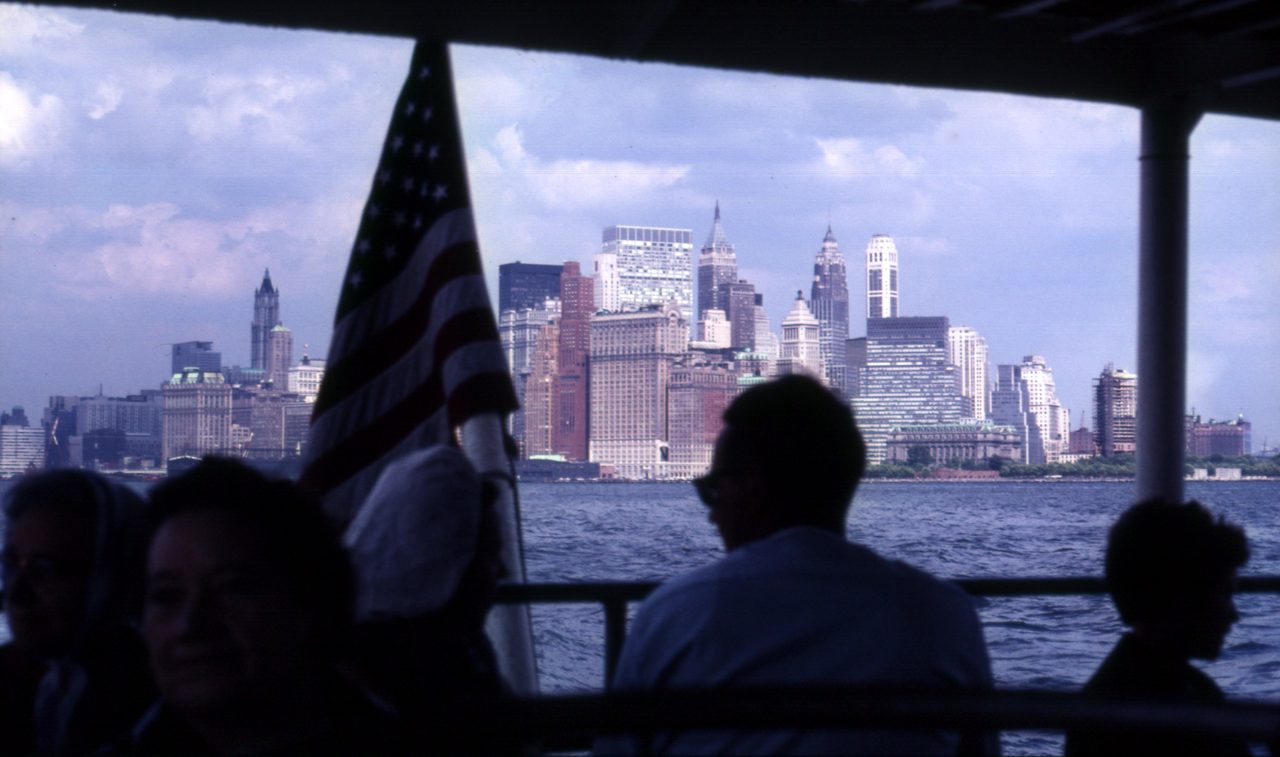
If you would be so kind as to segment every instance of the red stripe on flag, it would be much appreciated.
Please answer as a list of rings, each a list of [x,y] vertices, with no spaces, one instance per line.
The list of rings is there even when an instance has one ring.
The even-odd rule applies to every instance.
[[[386,371],[399,360],[419,341],[429,326],[433,299],[446,285],[461,277],[481,274],[478,253],[474,242],[462,242],[439,251],[432,262],[421,291],[402,315],[379,332],[364,339],[358,347],[342,356],[335,364],[328,367],[312,417],[312,423],[346,397],[357,393],[369,382]],[[477,338],[498,340],[496,328],[491,324]]]
[[[335,445],[313,457],[301,480],[307,487],[320,491],[329,491],[381,458],[416,428],[445,406],[446,399],[443,375],[448,359],[456,352],[468,346],[486,342],[483,336],[488,332],[495,332],[491,310],[484,309],[461,312],[443,324],[434,344],[432,370],[427,379],[385,412],[343,438]],[[448,417],[450,426],[458,424],[476,413],[476,408],[489,408],[500,404],[511,392],[510,377],[503,373],[479,373],[460,382],[454,387],[448,398]],[[473,381],[488,389],[482,394],[469,387]],[[464,394],[455,398],[460,389]]]

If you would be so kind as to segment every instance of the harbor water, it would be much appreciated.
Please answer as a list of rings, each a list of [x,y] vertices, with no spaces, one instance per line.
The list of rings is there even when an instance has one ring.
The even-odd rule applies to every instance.
[[[998,482],[868,482],[859,487],[850,515],[849,536],[888,557],[903,560],[943,577],[1100,576],[1107,529],[1131,501],[1133,482]],[[714,530],[690,485],[674,483],[626,484],[524,484],[520,492],[530,581],[662,580],[714,560],[723,554]],[[977,599],[998,687],[1078,690],[1106,655],[1123,628],[1106,596],[1068,596]],[[603,612],[595,606],[536,606],[533,613],[541,685],[546,692],[598,691],[603,681]],[[1242,618],[1229,635],[1221,659],[1201,665],[1231,697],[1280,700],[1280,595],[1254,594],[1236,597]],[[1280,504],[1280,481],[1188,482],[1186,493],[1247,530],[1252,557],[1242,574],[1280,574],[1280,530],[1274,513]],[[1005,754],[1060,753],[1059,735],[1017,732],[1004,737]]]

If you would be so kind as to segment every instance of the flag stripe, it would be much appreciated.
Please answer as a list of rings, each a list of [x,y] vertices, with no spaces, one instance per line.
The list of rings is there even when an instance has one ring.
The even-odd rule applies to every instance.
[[[343,397],[322,416],[313,420],[313,429],[322,437],[335,443],[344,437],[359,430],[369,419],[379,417],[429,378],[436,365],[435,344],[441,330],[458,310],[486,291],[482,276],[469,276],[453,280],[438,293],[433,308],[434,312],[427,330],[409,352],[405,353],[398,362],[363,386],[358,392]],[[487,363],[475,365],[476,369],[507,372],[506,365],[496,350],[489,350],[493,356]],[[456,382],[455,374],[446,374],[445,388]],[[315,455],[324,454],[328,447],[316,446],[310,451]],[[485,304],[471,309],[488,309]]]
[[[381,415],[369,421],[356,431],[346,435],[334,446],[316,456],[308,470],[308,483],[327,490],[378,460],[416,427],[437,413],[445,404],[444,375],[454,354],[473,347],[475,329],[482,328],[484,323],[492,324],[492,312],[488,310],[474,310],[458,314],[445,325],[435,341],[435,368],[425,380]],[[450,426],[460,423],[468,414],[467,410],[477,404],[474,400],[501,397],[505,387],[509,390],[509,379],[505,372],[487,372],[477,373],[468,366],[462,366],[460,373],[470,376],[458,383],[456,387],[467,387],[459,398],[448,398],[451,411],[447,413]],[[469,386],[472,382],[488,391],[484,394]]]
[[[365,340],[356,348],[346,354],[340,362],[327,368],[322,392],[317,400],[313,418],[318,419],[342,398],[354,394],[401,359],[422,337],[430,322],[433,302],[445,285],[463,276],[480,274],[479,261],[474,244],[463,242],[441,251],[435,257],[420,293],[406,312],[379,333]],[[499,338],[491,317],[489,328],[476,333],[473,338],[480,340]]]

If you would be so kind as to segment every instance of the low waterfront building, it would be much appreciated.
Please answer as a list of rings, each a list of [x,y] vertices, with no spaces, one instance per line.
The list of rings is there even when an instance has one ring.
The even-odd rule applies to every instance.
[[[254,387],[233,387],[231,398],[233,429],[247,430],[247,435],[242,431],[236,431],[237,442],[232,445],[237,453],[249,459],[278,460],[298,456],[305,439],[307,425],[298,423],[299,419],[309,419],[312,406],[299,395],[274,388]]]
[[[1207,422],[1202,422],[1199,415],[1187,416],[1186,431],[1186,454],[1195,457],[1209,457],[1215,455],[1226,457],[1237,457],[1251,454],[1251,424],[1241,416],[1231,421],[1216,421],[1212,418]]]
[[[1009,426],[969,419],[957,423],[904,425],[892,427],[887,437],[885,462],[899,464],[908,463],[911,448],[922,448],[927,451],[929,461],[945,465],[955,465],[985,461],[997,457],[1013,460],[1021,460],[1021,438],[1017,430]]]

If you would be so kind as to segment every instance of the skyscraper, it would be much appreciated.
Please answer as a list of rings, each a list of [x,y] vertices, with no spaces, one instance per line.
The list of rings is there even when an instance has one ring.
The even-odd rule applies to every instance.
[[[499,285],[498,310],[499,314],[508,311],[539,307],[549,298],[558,298],[563,265],[529,264],[517,261],[499,265]]]
[[[752,350],[755,343],[755,312],[756,293],[753,285],[745,280],[721,284],[720,295],[727,307],[726,314],[729,321],[731,335],[730,340],[732,348],[736,350]]]
[[[611,226],[603,229],[602,248],[595,262],[602,291],[598,309],[613,311],[637,310],[648,305],[660,305],[675,301],[687,323],[693,321],[692,230],[686,229],[628,226]]]
[[[854,400],[858,424],[867,442],[869,462],[878,463],[885,461],[887,437],[894,426],[957,423],[962,416],[959,371],[951,364],[948,354],[949,321],[945,316],[932,317],[893,317],[869,318],[867,322],[866,365],[860,396]]]
[[[1070,438],[1069,413],[1057,398],[1052,372],[1044,357],[1037,355],[1024,356],[1021,364],[998,365],[997,370],[997,384],[992,393],[991,418],[997,423],[1014,427],[1022,438],[1022,462],[1035,465],[1058,462],[1061,455],[1068,451]]]
[[[894,317],[899,316],[899,287],[898,252],[892,238],[888,235],[878,234],[872,237],[866,249],[866,310],[868,319]]]
[[[849,326],[847,273],[845,260],[829,225],[814,263],[814,274],[811,292],[811,301],[814,316],[818,319],[820,347],[828,384],[843,396],[846,392],[845,343],[848,337]]]
[[[575,260],[564,264],[560,287],[561,317],[558,338],[554,417],[556,425],[554,439],[556,451],[572,461],[583,461],[587,460],[590,423],[589,407],[591,327],[591,319],[594,308],[593,278],[581,275],[580,266]]]
[[[723,426],[723,413],[736,393],[736,375],[729,364],[687,357],[678,361],[671,370],[668,392],[668,416],[671,476],[679,478],[689,478],[703,474],[709,469],[716,439]]]
[[[190,369],[176,374],[163,386],[162,443],[164,459],[187,455],[199,457],[208,454],[225,454],[231,448],[232,388],[220,373]]]
[[[1094,438],[1099,454],[1105,457],[1136,452],[1137,376],[1108,364],[1093,383],[1094,395]]]
[[[721,286],[737,281],[736,251],[733,244],[728,241],[722,225],[719,204],[716,202],[712,229],[700,252],[697,271],[698,285],[698,321],[700,322],[707,310],[716,309],[729,313],[728,303],[723,298]]]
[[[988,348],[985,339],[975,330],[967,326],[952,326],[949,331],[948,347],[950,362],[959,369],[964,417],[980,420],[987,418],[990,410],[990,388],[988,384]]]
[[[281,322],[279,308],[279,292],[272,284],[268,270],[264,270],[264,276],[260,287],[255,290],[254,307],[254,315],[251,327],[251,368],[266,371],[270,347],[269,343],[271,329]]]
[[[288,372],[292,362],[292,331],[278,322],[268,333],[268,345],[267,358],[264,368],[266,379],[271,382],[277,390],[283,390],[287,387],[288,379]]]
[[[798,291],[792,308],[782,322],[781,329],[782,333],[779,359],[777,363],[777,374],[803,373],[824,382],[826,373],[820,346],[820,323],[813,315],[804,299],[802,291]]]

